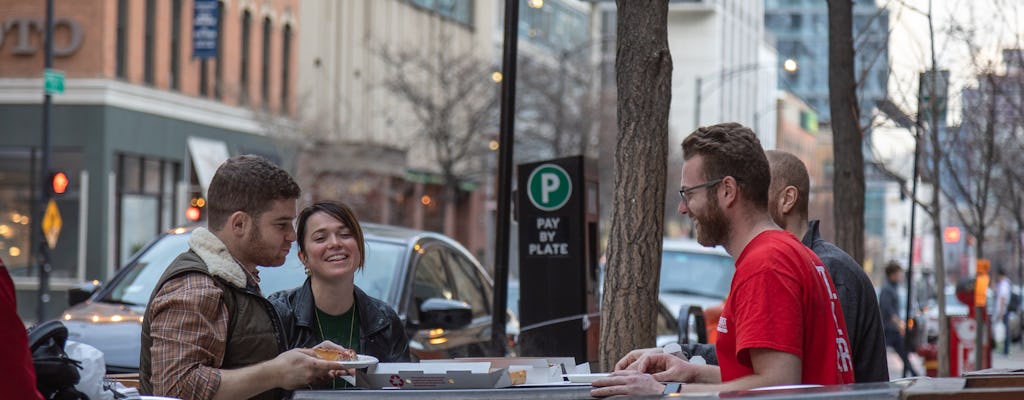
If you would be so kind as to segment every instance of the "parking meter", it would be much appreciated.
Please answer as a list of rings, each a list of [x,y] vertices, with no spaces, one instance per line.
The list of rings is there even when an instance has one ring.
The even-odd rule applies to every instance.
[[[517,165],[517,219],[519,224],[520,314],[520,338],[521,354],[525,356],[572,356],[578,361],[597,361],[600,326],[598,307],[597,229],[598,207],[597,172],[581,155]]]

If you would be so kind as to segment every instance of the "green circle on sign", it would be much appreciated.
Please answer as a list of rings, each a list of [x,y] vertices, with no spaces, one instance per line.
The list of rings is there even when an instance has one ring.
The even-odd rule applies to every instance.
[[[543,211],[554,211],[559,209],[567,203],[572,193],[572,183],[568,173],[562,167],[555,164],[543,164],[533,170],[529,177],[527,182],[528,190],[528,196],[532,204],[537,208]]]

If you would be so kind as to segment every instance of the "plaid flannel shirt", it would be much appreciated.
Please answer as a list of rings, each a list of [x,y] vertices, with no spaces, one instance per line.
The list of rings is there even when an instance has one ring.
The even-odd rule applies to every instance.
[[[151,335],[153,344],[151,349],[153,394],[170,396],[185,399],[212,399],[219,388],[221,377],[220,370],[225,354],[229,318],[226,305],[221,302],[221,290],[210,277],[199,273],[187,273],[167,281],[153,298],[149,306],[152,310]]]

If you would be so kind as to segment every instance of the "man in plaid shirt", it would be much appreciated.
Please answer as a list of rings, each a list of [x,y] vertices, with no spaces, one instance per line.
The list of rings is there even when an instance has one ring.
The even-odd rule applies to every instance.
[[[217,171],[211,182],[208,195],[208,227],[194,230],[189,241],[190,249],[174,260],[160,279],[149,303],[143,322],[140,362],[140,388],[143,393],[190,399],[238,399],[245,398],[276,399],[287,395],[280,389],[291,390],[334,376],[339,364],[319,359],[311,349],[285,350],[280,322],[271,305],[260,292],[257,265],[276,266],[283,264],[296,235],[292,222],[295,217],[299,187],[284,170],[258,156],[237,156],[226,161]],[[319,346],[334,346],[327,341]]]

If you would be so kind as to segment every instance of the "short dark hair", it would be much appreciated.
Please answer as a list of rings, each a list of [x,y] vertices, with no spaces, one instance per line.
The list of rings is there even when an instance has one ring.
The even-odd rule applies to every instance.
[[[890,260],[885,267],[885,272],[886,276],[890,276],[895,273],[899,272],[902,273],[903,269],[899,263],[894,260]]]
[[[236,211],[242,211],[257,219],[264,212],[270,209],[273,201],[299,198],[301,191],[299,187],[287,172],[263,157],[252,155],[240,155],[228,159],[217,170],[211,181],[208,191],[208,225],[211,230],[219,230],[226,223],[229,216]]]
[[[809,191],[810,181],[808,172],[804,163],[794,155],[785,151],[775,150],[767,150],[765,153],[770,165],[771,178],[770,193],[774,193],[786,186],[794,186],[798,191],[798,197],[793,209],[803,218],[806,219],[808,215],[809,203]]]
[[[364,265],[366,256],[365,249],[365,239],[359,222],[351,208],[347,205],[341,202],[333,201],[324,201],[316,203],[305,208],[301,211],[298,217],[297,228],[297,239],[299,250],[305,252],[305,235],[307,228],[308,219],[314,214],[318,212],[323,212],[340,221],[350,230],[356,241],[360,254],[359,266],[360,270]]]
[[[741,196],[759,208],[766,209],[768,204],[768,192],[771,178],[769,165],[763,149],[755,133],[750,129],[738,123],[730,122],[699,128],[691,133],[682,143],[684,158],[686,160],[698,155],[703,157],[705,178],[709,180],[730,176],[736,179],[741,190]]]

